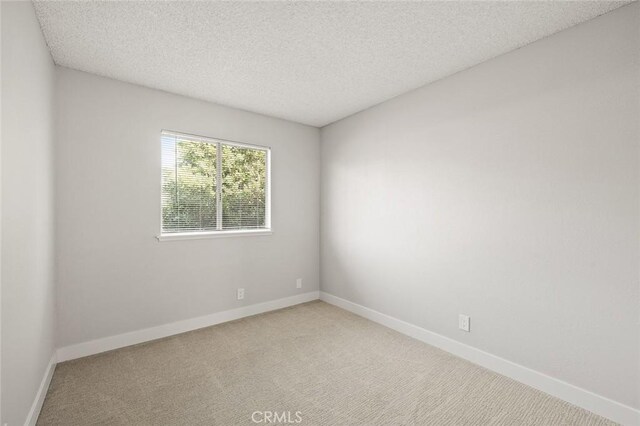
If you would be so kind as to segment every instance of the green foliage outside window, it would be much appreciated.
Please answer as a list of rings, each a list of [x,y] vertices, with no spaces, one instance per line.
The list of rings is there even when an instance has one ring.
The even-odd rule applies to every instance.
[[[180,232],[209,231],[231,229],[256,229],[265,227],[267,174],[267,152],[263,150],[220,144],[221,159],[218,163],[218,144],[199,141],[163,134],[162,152],[162,229],[164,233]],[[218,183],[217,166],[222,165],[222,184],[219,204],[217,199]],[[220,204],[222,208],[222,220],[219,225],[217,209]]]
[[[222,209],[223,229],[263,228],[265,224],[266,202],[265,198],[266,178],[266,151],[242,148],[232,146],[222,145]]]

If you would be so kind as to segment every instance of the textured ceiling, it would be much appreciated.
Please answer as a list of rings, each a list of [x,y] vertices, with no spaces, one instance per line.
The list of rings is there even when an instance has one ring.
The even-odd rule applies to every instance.
[[[459,71],[628,3],[603,1],[479,2],[446,1],[441,2],[60,2],[35,2],[36,11],[55,62],[60,65],[150,87],[316,126],[322,126],[412,89]]]

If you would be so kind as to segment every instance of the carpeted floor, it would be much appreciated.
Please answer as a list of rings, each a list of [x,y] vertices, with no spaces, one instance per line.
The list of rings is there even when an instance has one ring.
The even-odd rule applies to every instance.
[[[60,364],[57,367],[37,425],[240,425],[271,424],[268,412],[277,413],[277,420],[305,425],[611,425],[610,421],[333,306],[316,301],[143,344]]]

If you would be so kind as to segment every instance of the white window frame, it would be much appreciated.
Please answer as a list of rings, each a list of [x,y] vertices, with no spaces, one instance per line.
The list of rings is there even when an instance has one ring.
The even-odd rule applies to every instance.
[[[251,144],[217,138],[213,138],[168,130],[162,130],[159,136],[167,135],[186,138],[196,141],[206,143],[216,144],[217,148],[216,165],[217,181],[221,186],[222,180],[222,159],[221,150],[223,145],[260,150],[266,152],[265,224],[265,228],[255,229],[240,229],[224,230],[221,228],[222,224],[222,196],[221,191],[216,190],[216,208],[217,218],[216,222],[218,229],[214,231],[196,231],[177,233],[162,233],[162,165],[160,169],[160,232],[156,237],[158,241],[168,241],[228,237],[251,236],[260,236],[271,235],[273,232],[271,224],[271,147],[267,146]],[[161,163],[162,161],[162,149],[161,151]]]

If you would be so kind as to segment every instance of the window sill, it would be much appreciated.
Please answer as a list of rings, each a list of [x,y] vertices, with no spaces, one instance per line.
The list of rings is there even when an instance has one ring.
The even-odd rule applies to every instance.
[[[200,232],[178,233],[162,234],[155,237],[159,242],[167,241],[202,239],[233,237],[256,236],[264,236],[273,234],[271,229],[253,229],[251,230],[236,230],[218,231]]]

